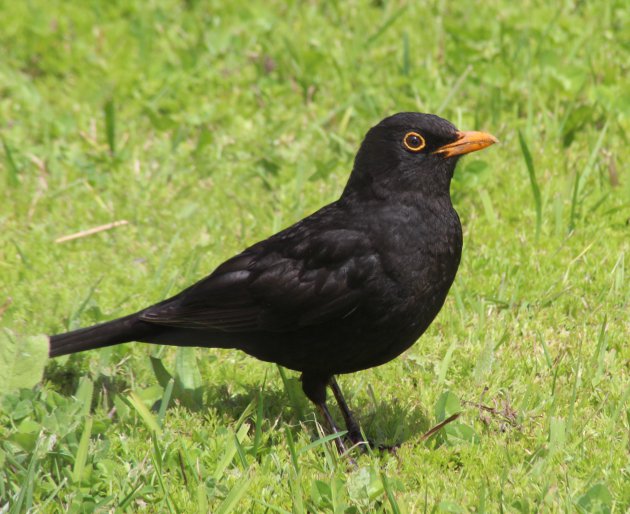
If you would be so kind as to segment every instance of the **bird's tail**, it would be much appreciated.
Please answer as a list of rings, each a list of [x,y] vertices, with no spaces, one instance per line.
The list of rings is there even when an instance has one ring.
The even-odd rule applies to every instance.
[[[141,341],[149,335],[155,329],[152,325],[138,319],[138,313],[130,315],[97,325],[51,336],[49,346],[49,356],[54,357],[123,343],[131,341]]]

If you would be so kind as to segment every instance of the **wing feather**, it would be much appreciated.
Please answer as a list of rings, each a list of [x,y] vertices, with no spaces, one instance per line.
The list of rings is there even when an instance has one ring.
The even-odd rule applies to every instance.
[[[214,273],[174,297],[146,310],[141,316],[143,320],[161,325],[227,332],[288,331],[341,319],[357,309],[360,303],[362,281],[378,263],[378,258],[370,252],[369,242],[361,232],[346,230],[330,230],[309,238],[298,227],[293,234],[282,233],[250,248],[218,267]]]

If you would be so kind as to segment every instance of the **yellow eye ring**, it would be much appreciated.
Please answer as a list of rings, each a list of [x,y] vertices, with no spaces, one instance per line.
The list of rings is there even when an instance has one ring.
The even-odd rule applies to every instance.
[[[421,135],[416,132],[408,132],[405,136],[403,140],[403,146],[408,150],[412,152],[420,152],[426,145],[425,139]]]

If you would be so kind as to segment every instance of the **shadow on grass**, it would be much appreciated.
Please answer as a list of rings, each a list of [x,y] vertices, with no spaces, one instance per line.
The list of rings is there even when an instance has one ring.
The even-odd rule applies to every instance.
[[[251,385],[240,385],[244,392],[234,393],[226,384],[208,385],[203,387],[204,404],[192,410],[199,412],[208,409],[215,409],[225,417],[236,422],[251,403],[260,398],[263,403],[263,417],[269,424],[289,427],[294,434],[302,431],[301,424],[308,425],[312,438],[320,438],[313,423],[316,418],[318,423],[324,423],[314,406],[301,391],[301,386],[297,378],[291,378],[288,385],[293,389],[299,389],[298,394],[290,393],[283,389],[261,388]],[[428,430],[430,423],[426,413],[420,408],[415,407],[410,409],[397,401],[389,402],[382,401],[375,405],[366,400],[351,406],[354,417],[360,424],[366,437],[376,446],[394,446],[403,444],[407,441]],[[344,430],[345,425],[332,394],[328,394],[329,408],[339,427]],[[256,416],[255,409],[250,418]],[[159,410],[159,402],[154,406]]]
[[[303,430],[302,425],[307,427],[312,438],[317,439],[319,435],[313,421],[324,424],[315,407],[304,395],[298,378],[290,377],[284,383],[284,388],[276,388],[272,385],[238,384],[239,393],[227,384],[206,384],[189,396],[203,399],[199,402],[188,401],[183,397],[172,396],[168,409],[177,405],[192,412],[202,413],[208,410],[216,410],[224,419],[226,423],[237,422],[249,405],[254,401],[254,408],[249,418],[256,418],[256,404],[259,398],[263,403],[262,416],[267,425],[288,427],[295,436]],[[393,446],[402,444],[429,429],[429,420],[425,412],[419,407],[410,408],[397,402],[380,401],[376,404],[366,399],[355,402],[349,406],[368,440],[378,446]],[[57,392],[68,397],[74,393],[81,377],[90,373],[87,366],[77,363],[73,366],[52,364],[47,367],[45,377]],[[121,376],[113,377],[99,375],[94,382],[95,391],[92,405],[94,409],[99,401],[98,397],[106,390],[109,402],[117,394],[124,394],[131,384]],[[346,428],[333,396],[329,390],[328,405],[340,429]],[[162,403],[159,399],[152,407],[153,412],[158,412]]]

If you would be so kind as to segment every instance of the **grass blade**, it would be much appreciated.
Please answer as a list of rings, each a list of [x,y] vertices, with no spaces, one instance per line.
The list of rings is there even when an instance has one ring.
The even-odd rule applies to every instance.
[[[373,43],[383,35],[406,10],[407,10],[407,6],[402,6],[385,20],[380,26],[373,34],[369,36],[365,44],[367,47]]]
[[[302,448],[297,452],[299,455],[303,454],[328,442],[336,439],[344,437],[347,433],[347,431],[339,431],[339,432],[327,435],[316,440],[306,446]]]
[[[289,402],[297,417],[299,418],[303,418],[304,414],[302,409],[301,402],[298,395],[297,387],[294,387],[295,384],[293,380],[289,379],[284,368],[278,364],[277,368],[279,372],[286,392],[289,399]]]
[[[289,427],[285,427],[285,432],[288,446],[294,468],[296,474],[299,474],[300,469],[299,462],[292,433]]]
[[[571,204],[571,208],[569,226],[569,233],[575,228],[575,221],[577,217],[577,213],[579,200],[581,194],[585,183],[593,168],[606,134],[608,126],[608,122],[607,120],[600,133],[595,145],[591,152],[588,160],[581,172],[576,172],[575,180],[573,190]]]
[[[103,278],[99,278],[91,287],[82,302],[79,306],[70,316],[68,324],[68,328],[71,329],[75,327],[75,325],[81,316],[88,306],[94,294],[102,279]]]
[[[400,508],[396,500],[388,479],[385,473],[381,471],[381,478],[383,486],[384,491],[389,502],[393,513],[396,514],[400,514]]]
[[[80,415],[85,416],[89,415],[91,407],[93,395],[94,386],[92,381],[88,377],[83,377],[80,381],[79,385],[75,394],[77,400],[81,406],[79,413]]]
[[[5,158],[7,166],[8,173],[7,178],[7,185],[10,187],[17,187],[19,184],[19,169],[13,157],[12,152],[8,144],[4,138],[2,138],[2,143],[4,148],[5,154]]]
[[[21,485],[17,499],[9,511],[10,514],[16,513],[26,512],[30,510],[32,506],[32,493],[36,475],[36,468],[39,461],[37,457],[37,452],[39,448],[39,440],[32,454],[26,474],[26,478]]]
[[[262,500],[257,499],[253,499],[255,503],[265,507],[265,512],[275,512],[281,514],[292,514],[291,512],[276,506],[270,504]]]
[[[155,431],[151,432],[151,437],[153,444],[153,448],[152,457],[153,463],[157,472],[156,475],[161,489],[164,495],[164,500],[168,509],[171,514],[180,512],[180,511],[170,496],[169,492],[164,482],[162,470],[162,465],[163,461],[162,454],[162,450],[159,444]]]
[[[134,485],[131,490],[124,498],[120,503],[118,507],[122,513],[127,508],[131,502],[135,497],[139,490],[143,487],[143,483],[139,481],[139,482]]]
[[[409,76],[411,66],[410,62],[409,41],[409,34],[405,31],[403,34],[403,48],[402,67],[401,71],[404,76]]]
[[[230,491],[222,503],[221,503],[216,511],[216,514],[228,514],[235,511],[236,506],[247,490],[251,482],[250,478],[246,477],[234,486]],[[240,509],[235,512],[244,512]]]
[[[250,428],[248,424],[243,424],[236,433],[234,438],[228,438],[230,439],[226,446],[225,452],[218,463],[213,476],[217,482],[221,480],[225,471],[234,458],[237,452],[237,447],[234,441],[238,441],[239,445],[244,440]]]
[[[172,376],[167,370],[163,363],[162,359],[154,355],[153,354],[150,358],[151,365],[155,376],[158,382],[162,387],[166,389],[170,380],[174,380]]]
[[[113,99],[109,99],[104,106],[105,128],[108,146],[112,155],[115,155],[116,151],[115,138],[115,107]]]
[[[144,404],[140,397],[134,392],[130,392],[128,396],[127,401],[132,405],[143,420],[149,430],[155,431],[157,434],[161,434],[161,430],[160,426],[153,415],[149,410]],[[121,398],[125,398],[122,395]]]
[[[600,132],[597,140],[589,156],[589,158],[580,175],[580,181],[578,185],[578,194],[581,194],[584,186],[587,179],[590,175],[593,169],[601,148],[608,129],[608,121],[606,121],[603,127]]]
[[[575,227],[575,221],[577,210],[578,197],[580,181],[580,172],[576,172],[574,184],[571,201],[571,209],[570,213],[569,226],[568,225],[569,232],[572,232]]]
[[[171,398],[174,386],[174,380],[171,378],[168,382],[166,387],[161,401],[159,410],[158,415],[158,422],[160,426],[163,426],[163,422],[165,415],[167,409]]]
[[[546,363],[549,369],[553,369],[553,360],[548,346],[543,336],[540,332],[537,332],[538,339],[542,345],[543,351],[545,358]]]
[[[93,421],[92,416],[88,416],[86,419],[84,428],[81,437],[75,458],[72,475],[72,479],[74,483],[80,483],[85,467],[87,459],[88,449],[92,429]]]
[[[255,424],[255,430],[253,448],[252,452],[256,459],[259,451],[262,436],[263,425],[264,419],[264,403],[262,392],[258,390],[257,395],[257,402]]]
[[[175,365],[175,376],[178,384],[181,388],[181,400],[188,406],[192,408],[200,408],[203,402],[202,393],[202,389],[203,383],[197,362],[196,355],[196,349],[193,347],[180,347],[177,351]]]
[[[529,177],[532,191],[534,198],[536,213],[536,239],[538,239],[540,234],[542,221],[542,202],[540,190],[536,177],[534,163],[526,141],[521,131],[518,132],[520,145],[522,151]]]
[[[444,111],[452,99],[459,90],[469,74],[473,69],[471,65],[468,65],[457,79],[438,108],[436,112],[440,113]]]

